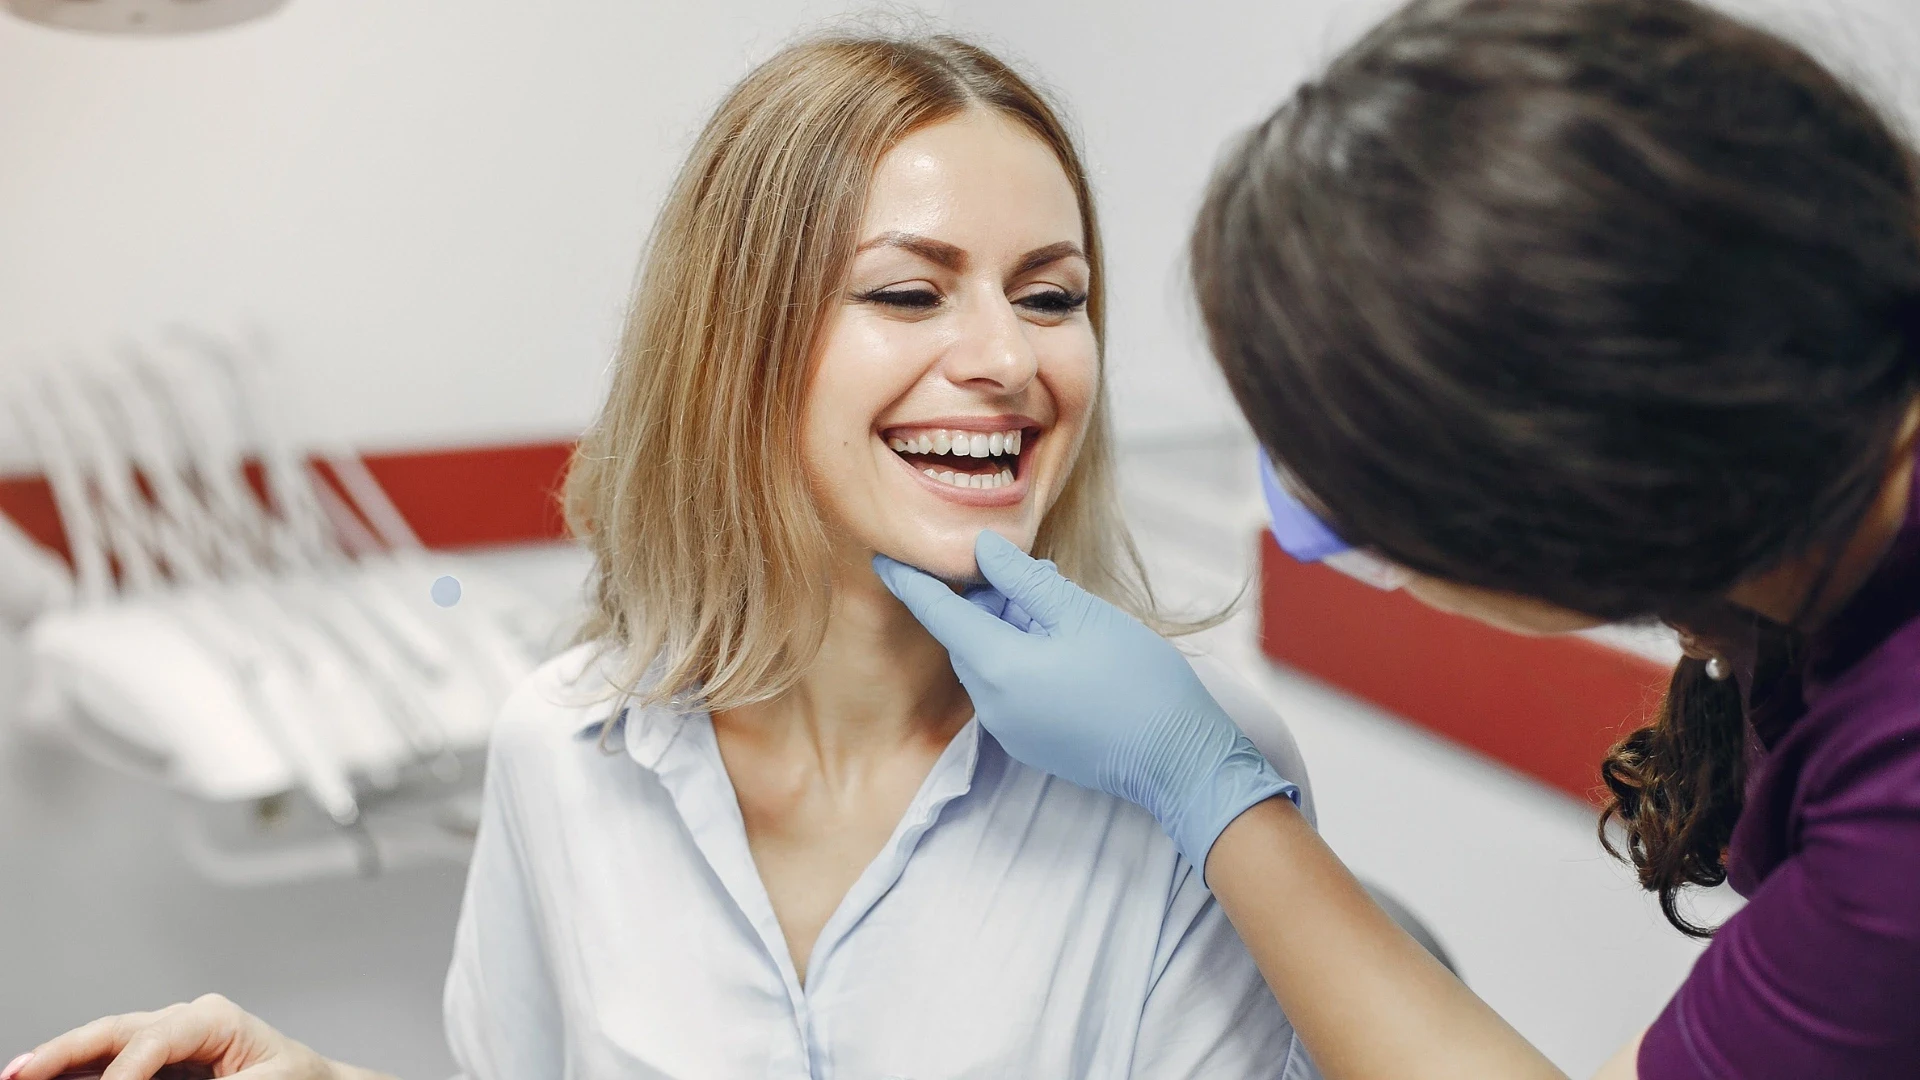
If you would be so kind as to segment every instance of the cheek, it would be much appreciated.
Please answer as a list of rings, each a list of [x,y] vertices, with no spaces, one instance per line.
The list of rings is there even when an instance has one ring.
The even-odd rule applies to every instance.
[[[868,476],[874,458],[871,438],[873,425],[888,406],[910,388],[912,371],[899,361],[901,345],[890,340],[882,328],[865,325],[858,318],[842,317],[830,328],[816,354],[802,404],[799,436],[801,457],[817,491],[827,507],[842,515],[853,509],[847,502],[871,486]]]
[[[1089,329],[1080,334],[1059,342],[1041,354],[1038,376],[1050,395],[1055,414],[1057,432],[1064,435],[1062,463],[1071,463],[1088,428],[1099,387],[1100,372],[1096,346]]]

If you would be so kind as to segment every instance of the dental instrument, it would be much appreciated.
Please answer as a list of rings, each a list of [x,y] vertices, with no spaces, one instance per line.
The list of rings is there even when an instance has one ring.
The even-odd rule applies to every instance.
[[[207,799],[183,843],[204,872],[238,884],[377,870],[394,859],[458,857],[472,838],[467,759],[484,746],[498,702],[551,648],[559,614],[476,568],[426,551],[356,454],[334,446],[319,454],[297,438],[260,371],[264,349],[181,328],[111,353],[27,366],[0,382],[0,393],[43,460],[72,554],[73,571],[10,532],[0,555],[41,564],[48,598],[9,605],[36,612],[24,633],[32,672],[56,690],[60,730],[95,758]],[[287,843],[288,790],[302,790],[352,847]],[[432,583],[447,575],[464,583],[466,595],[457,614],[435,603]],[[381,831],[376,844],[365,809],[367,798],[379,799]],[[254,802],[252,825],[219,807]],[[224,813],[231,837],[213,838]]]

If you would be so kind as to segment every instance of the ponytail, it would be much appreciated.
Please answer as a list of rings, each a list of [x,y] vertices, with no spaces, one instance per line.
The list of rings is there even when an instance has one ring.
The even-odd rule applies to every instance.
[[[1746,728],[1739,688],[1732,678],[1716,681],[1707,675],[1705,662],[1690,658],[1681,660],[1653,723],[1630,734],[1609,752],[1600,773],[1612,796],[1600,819],[1601,842],[1612,855],[1632,863],[1643,888],[1657,893],[1663,915],[1681,933],[1697,938],[1711,938],[1714,929],[1694,923],[1678,910],[1678,893],[1687,885],[1714,887],[1726,880],[1725,852],[1743,805]],[[1614,843],[1607,826],[1616,819],[1625,830],[1624,851]]]

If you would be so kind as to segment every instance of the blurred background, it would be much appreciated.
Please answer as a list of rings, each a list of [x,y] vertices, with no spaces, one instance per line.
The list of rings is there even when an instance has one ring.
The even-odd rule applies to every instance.
[[[1128,503],[1162,591],[1197,611],[1255,583],[1240,614],[1207,639],[1281,706],[1312,766],[1323,830],[1345,857],[1424,919],[1476,988],[1565,1068],[1581,1076],[1654,1014],[1696,954],[1597,846],[1591,788],[1599,751],[1652,699],[1674,647],[1657,635],[1618,632],[1551,644],[1504,639],[1277,558],[1262,543],[1250,445],[1199,344],[1183,289],[1184,231],[1218,148],[1392,5],[1368,0],[954,0],[880,7],[794,0],[288,0],[232,27],[173,34],[100,32],[156,30],[201,0],[15,0],[0,7],[0,511],[18,530],[0,570],[0,726],[0,1060],[91,1017],[220,991],[325,1053],[416,1079],[449,1075],[437,1004],[463,877],[462,848],[483,734],[446,719],[488,679],[469,654],[532,661],[564,633],[584,569],[549,504],[569,444],[596,409],[640,244],[681,156],[721,92],[787,40],[824,25],[960,30],[1013,59],[1053,91],[1079,126],[1097,183],[1112,273],[1109,348]],[[59,689],[145,649],[135,627],[88,623],[32,628],[71,602],[41,552],[127,567],[120,545],[171,544],[273,577],[246,605],[303,612],[314,634],[366,619],[427,640],[385,691],[419,701],[358,748],[310,760],[275,743],[244,782],[141,758],[138,688],[92,700],[82,722]],[[1904,63],[1920,43],[1920,11],[1907,0],[1743,0],[1730,6],[1789,31],[1917,121],[1920,96]],[[90,457],[90,432],[200,479],[181,491],[111,490],[112,463]],[[265,400],[281,419],[230,438],[152,446],[140,433],[201,433]],[[335,782],[392,744],[404,765],[357,795]],[[350,586],[355,606],[332,610],[328,594],[280,591],[287,576]],[[51,683],[26,671],[28,641],[67,658]],[[54,27],[63,6],[113,8],[92,30]],[[159,652],[133,666],[149,688],[173,668]],[[140,402],[113,396],[127,379],[151,390]],[[226,462],[247,481],[207,486]]]

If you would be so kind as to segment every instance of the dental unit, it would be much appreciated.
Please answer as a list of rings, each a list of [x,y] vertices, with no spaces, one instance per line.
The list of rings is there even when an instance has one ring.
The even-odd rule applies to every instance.
[[[70,599],[51,602],[23,629],[28,661],[58,704],[34,719],[104,764],[163,782],[192,796],[182,844],[204,874],[232,885],[377,871],[418,858],[462,858],[471,830],[472,769],[507,689],[542,658],[559,616],[481,569],[424,549],[358,458],[346,450],[293,441],[300,420],[261,382],[262,346],[178,330],[135,346],[26,365],[0,384],[0,410],[16,415],[45,466],[74,562]],[[428,583],[455,568],[470,598],[456,615],[432,605]]]

